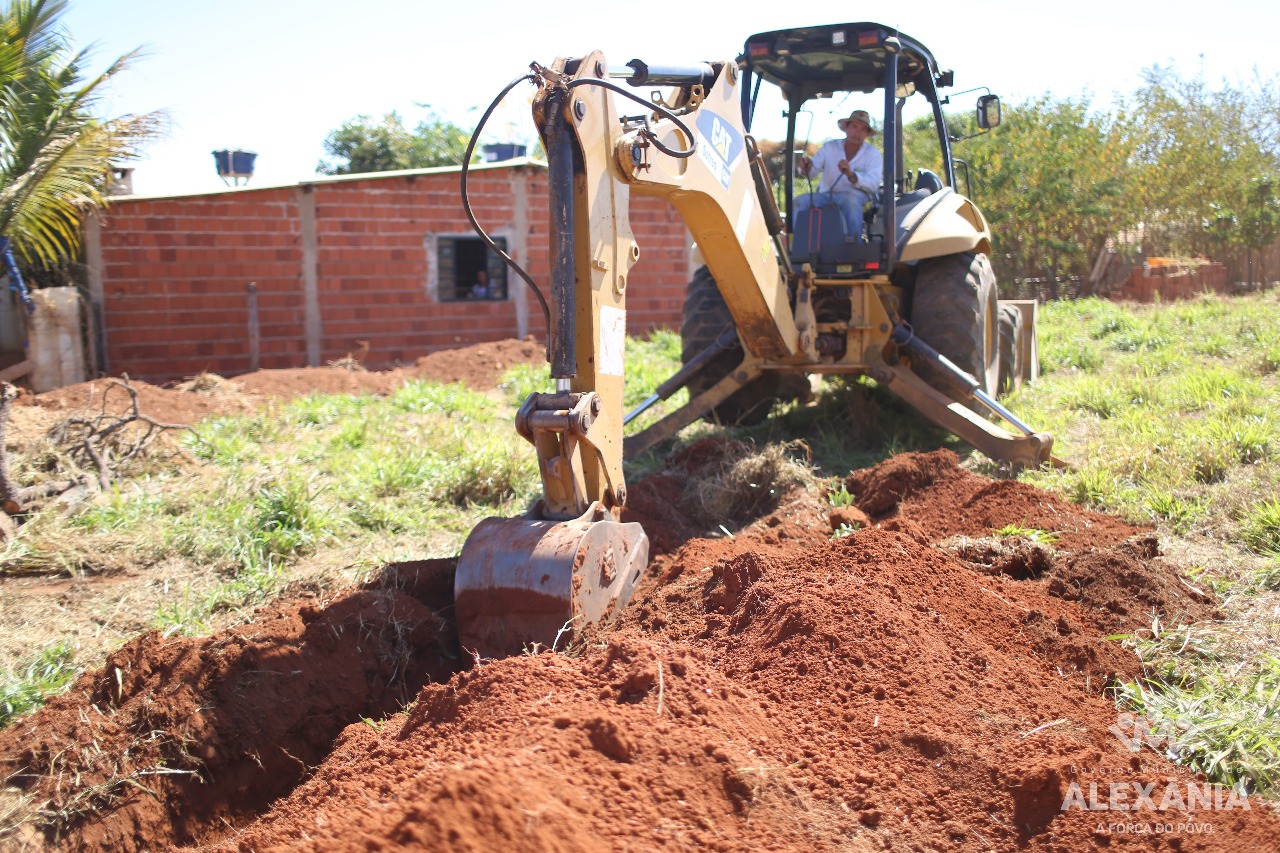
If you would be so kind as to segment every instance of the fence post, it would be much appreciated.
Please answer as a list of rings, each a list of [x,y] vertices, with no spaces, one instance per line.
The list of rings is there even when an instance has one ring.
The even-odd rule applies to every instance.
[[[255,282],[251,282],[246,285],[248,308],[249,369],[249,373],[259,371],[260,343],[260,334],[257,287]]]

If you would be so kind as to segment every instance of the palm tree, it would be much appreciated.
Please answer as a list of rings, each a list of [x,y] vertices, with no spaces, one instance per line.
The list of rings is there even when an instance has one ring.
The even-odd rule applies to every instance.
[[[29,264],[52,265],[75,257],[79,247],[81,218],[106,204],[106,189],[113,165],[136,156],[139,144],[161,132],[166,120],[163,114],[130,115],[102,121],[92,114],[106,82],[129,66],[139,55],[138,50],[120,57],[95,78],[84,77],[87,51],[72,51],[59,20],[67,7],[66,0],[12,0],[0,8],[0,238],[6,238],[19,259]]]

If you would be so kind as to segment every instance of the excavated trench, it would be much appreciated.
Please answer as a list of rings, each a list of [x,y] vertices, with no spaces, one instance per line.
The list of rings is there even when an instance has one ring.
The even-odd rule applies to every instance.
[[[836,512],[799,492],[728,539],[695,539],[677,497],[715,444],[696,445],[664,472],[632,485],[628,516],[649,529],[656,554],[650,576],[617,627],[590,635],[576,652],[477,662],[460,660],[450,618],[451,561],[389,566],[375,582],[327,603],[306,597],[275,603],[247,625],[201,640],[139,637],[42,709],[0,733],[2,771],[51,817],[15,841],[30,848],[140,850],[199,844],[219,850],[516,849],[910,850],[1269,849],[1280,835],[1280,820],[1264,805],[1199,812],[1093,811],[1072,805],[1072,791],[1113,786],[1204,785],[1153,751],[1131,752],[1111,731],[1118,712],[1105,687],[1138,674],[1137,659],[1106,636],[1144,626],[1154,610],[1168,621],[1211,619],[1215,604],[1181,580],[1149,533],[1015,482],[992,481],[961,470],[949,451],[898,456],[846,478],[858,507]],[[1006,524],[1055,531],[1054,546],[991,539]],[[1141,821],[1198,826],[1143,836],[1125,828]],[[869,526],[833,540],[832,529],[865,516]]]

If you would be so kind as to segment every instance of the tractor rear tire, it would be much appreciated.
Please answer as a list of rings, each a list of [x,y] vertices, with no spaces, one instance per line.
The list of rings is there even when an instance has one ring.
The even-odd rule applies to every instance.
[[[712,344],[733,321],[727,305],[707,267],[702,265],[694,274],[687,287],[681,327],[682,362],[686,364]],[[769,415],[776,401],[794,399],[809,391],[808,379],[803,375],[785,374],[770,371],[743,387],[713,409],[707,418],[728,425],[753,425],[761,422]],[[720,355],[688,383],[690,398],[709,389],[733,371],[743,359],[741,350],[735,348]]]
[[[978,381],[980,390],[994,397],[999,380],[998,309],[995,275],[985,254],[967,252],[919,261],[914,290],[911,321],[915,332],[921,339]],[[957,395],[954,385],[941,370],[926,362],[916,365],[916,373],[932,386],[950,396]],[[985,412],[980,403],[971,400],[970,408]]]
[[[1011,393],[1021,385],[1022,377],[1022,342],[1023,330],[1020,311],[1011,304],[999,305],[998,319],[999,329],[999,391],[1001,395]]]

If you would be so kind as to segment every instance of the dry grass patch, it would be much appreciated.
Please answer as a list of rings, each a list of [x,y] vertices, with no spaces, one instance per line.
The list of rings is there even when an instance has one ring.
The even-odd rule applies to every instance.
[[[686,510],[698,521],[711,527],[759,516],[777,507],[784,496],[796,489],[817,490],[821,483],[813,471],[812,458],[808,447],[802,440],[759,447],[741,442],[724,442],[717,445],[720,450],[698,468],[685,490],[684,503]]]

